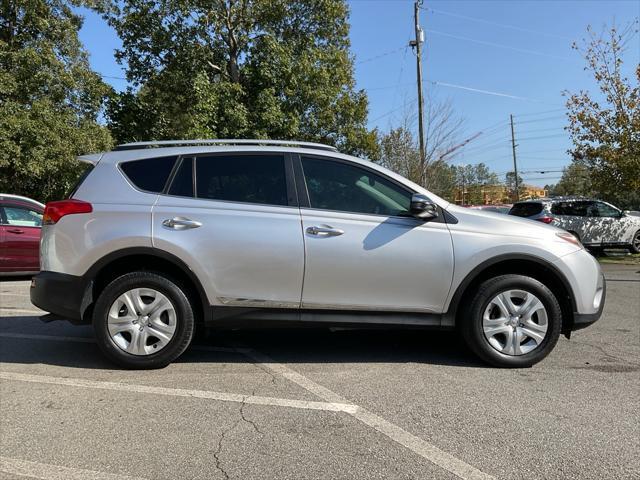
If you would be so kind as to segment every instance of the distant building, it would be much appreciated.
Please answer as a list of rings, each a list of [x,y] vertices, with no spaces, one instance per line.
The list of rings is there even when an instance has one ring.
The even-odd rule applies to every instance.
[[[512,203],[514,200],[509,190],[503,185],[471,185],[464,188],[455,188],[451,194],[454,199],[454,203],[460,205],[482,204],[487,205]],[[520,200],[527,200],[546,197],[548,192],[543,188],[524,184],[520,186]]]

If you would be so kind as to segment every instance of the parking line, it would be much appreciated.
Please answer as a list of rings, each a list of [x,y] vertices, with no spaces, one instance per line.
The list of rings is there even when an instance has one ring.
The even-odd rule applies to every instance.
[[[344,412],[434,464],[464,480],[492,480],[494,477],[474,467],[362,407],[353,404],[343,397],[294,370],[253,349],[244,347],[222,347],[193,345],[193,349],[207,351],[234,352],[245,355],[262,366],[269,369],[317,396],[327,402],[312,402],[264,397],[247,396],[235,394],[194,390],[174,389],[148,386],[34,375],[0,372],[0,378],[12,380],[63,385],[78,387],[115,390],[139,393],[149,393],[265,405]],[[95,339],[83,337],[66,337],[46,335],[20,334],[3,332],[0,337],[90,343],[94,343]]]
[[[470,465],[396,425],[361,407],[346,413],[429,461],[464,480],[487,480],[494,479],[494,477]],[[238,351],[245,354],[255,361],[290,380],[308,391],[329,402],[349,403],[345,398],[284,365],[276,362],[265,354],[249,348],[239,348]]]
[[[211,391],[158,387],[143,385],[90,380],[86,379],[37,375],[0,371],[0,379],[43,384],[49,384],[82,388],[109,390],[136,393],[205,399],[249,404],[295,408],[300,409],[353,413],[358,407],[347,403],[309,401],[227,393]]]
[[[82,469],[66,467],[24,460],[0,456],[0,471],[8,474],[45,480],[142,480],[141,478]]]
[[[26,313],[34,315],[42,315],[47,313],[47,312],[40,310],[21,309],[7,308],[2,307],[1,309],[0,307],[0,313],[4,315],[6,313],[4,312],[15,313]]]
[[[5,296],[22,297],[26,298],[30,298],[30,295],[28,294],[16,293],[8,292],[4,291],[6,292],[0,292],[0,297]]]

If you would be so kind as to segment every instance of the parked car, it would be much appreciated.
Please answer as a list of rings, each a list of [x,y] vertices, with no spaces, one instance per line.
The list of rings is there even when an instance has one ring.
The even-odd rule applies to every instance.
[[[0,275],[25,275],[35,273],[39,270],[39,246],[42,217],[45,207],[44,205],[30,198],[8,194],[0,194]]]
[[[298,321],[331,324],[406,325],[460,330],[468,345],[484,360],[496,366],[523,367],[540,361],[554,348],[559,336],[587,326],[599,319],[605,301],[605,282],[598,263],[571,234],[549,225],[456,206],[379,165],[347,155],[325,145],[286,141],[173,141],[125,144],[110,152],[80,157],[91,169],[69,199],[46,204],[41,253],[42,272],[32,279],[31,300],[37,307],[77,323],[92,323],[99,347],[110,359],[127,368],[157,368],[174,361],[191,343],[195,324],[238,326],[241,322]]]
[[[640,253],[640,218],[625,213],[608,203],[598,200],[583,198],[552,198],[539,200],[520,202],[515,204],[508,214],[535,220],[559,227],[572,233],[582,244],[591,249],[614,248],[625,248],[634,253]]]
[[[513,205],[507,204],[497,204],[495,205],[469,205],[468,208],[493,212],[503,214],[508,214],[508,213]]]

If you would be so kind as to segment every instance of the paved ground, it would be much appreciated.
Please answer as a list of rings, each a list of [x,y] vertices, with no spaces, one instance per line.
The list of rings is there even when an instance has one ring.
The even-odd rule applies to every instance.
[[[497,370],[482,365],[450,334],[408,331],[356,331],[296,330],[221,333],[189,350],[178,362],[161,371],[135,372],[117,370],[103,359],[93,342],[91,329],[61,322],[42,323],[28,300],[28,281],[0,281],[0,478],[102,479],[121,480],[136,478],[263,479],[409,478],[422,479],[487,478],[516,479],[563,478],[640,478],[640,274],[638,266],[607,265],[608,297],[603,318],[592,327],[561,341],[548,359],[528,370]]]

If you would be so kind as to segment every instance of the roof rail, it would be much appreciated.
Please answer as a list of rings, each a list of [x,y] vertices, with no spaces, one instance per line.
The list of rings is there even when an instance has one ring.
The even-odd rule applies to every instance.
[[[197,139],[195,140],[174,140],[154,141],[138,142],[122,144],[115,147],[113,151],[133,150],[151,147],[191,146],[210,145],[244,145],[249,146],[253,145],[276,146],[290,146],[330,151],[335,152],[339,151],[335,147],[318,143],[283,140],[253,139]]]

